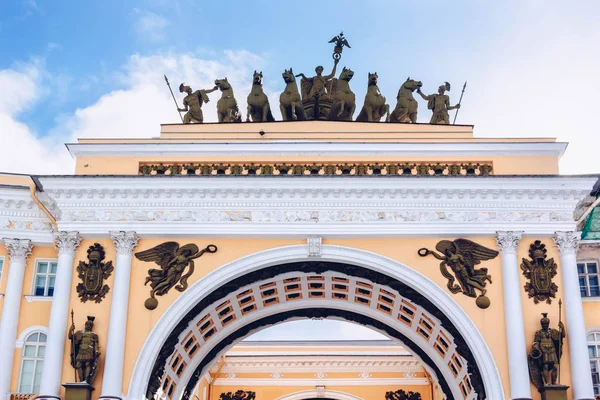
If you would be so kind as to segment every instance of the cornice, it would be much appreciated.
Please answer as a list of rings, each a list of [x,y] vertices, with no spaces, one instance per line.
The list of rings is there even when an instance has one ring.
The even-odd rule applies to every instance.
[[[420,372],[425,371],[419,361],[410,356],[404,356],[399,359],[396,357],[378,357],[381,359],[375,359],[371,358],[367,360],[362,357],[346,357],[349,359],[307,359],[307,357],[290,357],[286,356],[284,360],[236,360],[229,357],[221,370],[224,373],[280,372],[361,372],[365,371],[374,372]],[[213,368],[214,373],[219,368]]]
[[[318,385],[331,386],[396,386],[400,385],[413,386],[430,385],[430,381],[426,378],[362,378],[358,376],[355,378],[339,378],[335,379],[327,378],[290,379],[282,378],[277,379],[273,378],[221,378],[215,379],[212,383],[213,386],[229,386],[233,387],[262,386],[314,386]]]
[[[0,189],[0,237],[27,239],[31,240],[35,244],[51,245],[53,241],[51,223],[35,202],[31,198],[28,188],[16,187],[4,187]]]
[[[191,235],[254,235],[271,234],[316,235],[329,234],[354,235],[362,232],[367,236],[380,235],[470,234],[493,234],[497,231],[523,231],[527,234],[551,235],[556,231],[574,230],[573,211],[579,201],[588,194],[596,179],[585,177],[345,177],[237,177],[233,176],[155,177],[130,176],[126,177],[79,176],[75,177],[40,177],[46,195],[61,210],[58,220],[59,230],[79,231],[83,234],[106,234],[107,230],[135,230],[138,234]],[[344,227],[357,226],[356,232]],[[296,226],[290,233],[286,227]]]
[[[191,156],[279,156],[283,157],[298,156],[321,156],[325,154],[332,157],[343,156],[378,157],[394,156],[427,157],[441,157],[474,156],[480,157],[495,156],[562,156],[567,146],[565,142],[488,142],[484,141],[462,142],[358,142],[327,142],[306,140],[290,141],[239,142],[215,142],[193,143],[188,142],[138,143],[71,143],[65,144],[73,157],[99,156]]]

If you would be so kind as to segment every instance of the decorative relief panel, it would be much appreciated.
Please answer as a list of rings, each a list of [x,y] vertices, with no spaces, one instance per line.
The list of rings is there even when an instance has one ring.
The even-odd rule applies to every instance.
[[[531,260],[522,259],[521,269],[525,278],[529,281],[523,286],[529,297],[534,299],[534,303],[537,304],[544,301],[550,305],[558,289],[556,284],[552,280],[557,274],[557,265],[553,258],[547,259],[547,250],[545,245],[539,239],[530,245],[529,256]]]
[[[200,164],[196,163],[182,164],[141,164],[138,171],[142,175],[448,175],[452,176],[469,175],[491,175],[493,170],[491,162],[465,163],[449,163],[407,162],[405,163],[363,163],[335,164],[311,163],[288,164],[284,163],[254,164]]]
[[[76,289],[82,302],[92,300],[97,303],[100,303],[110,289],[108,285],[104,284],[104,280],[108,279],[114,269],[111,261],[103,262],[105,258],[105,252],[103,248],[100,244],[96,243],[87,250],[88,262],[80,261],[77,267],[78,276],[81,281],[77,286]]]

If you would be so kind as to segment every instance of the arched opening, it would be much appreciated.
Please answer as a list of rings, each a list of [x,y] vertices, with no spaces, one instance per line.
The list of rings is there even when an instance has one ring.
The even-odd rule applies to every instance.
[[[337,246],[324,246],[320,261],[308,258],[306,246],[290,246],[256,254],[222,267],[194,285],[176,301],[150,335],[136,364],[130,388],[130,396],[159,394],[166,399],[186,398],[213,361],[239,341],[264,327],[297,318],[337,318],[366,325],[401,342],[416,355],[432,370],[449,399],[480,399],[504,396],[498,372],[488,347],[468,316],[442,289],[414,270],[390,259],[366,252]]]

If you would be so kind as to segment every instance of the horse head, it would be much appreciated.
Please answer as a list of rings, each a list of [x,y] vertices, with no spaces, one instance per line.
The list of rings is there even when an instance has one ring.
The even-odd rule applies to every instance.
[[[411,92],[416,90],[422,87],[422,83],[423,82],[414,80],[409,77],[408,77],[406,81],[403,83],[402,87],[411,91]]]
[[[348,68],[344,67],[340,75],[339,79],[341,80],[345,80],[349,82],[353,77],[354,73],[351,69],[346,69]]]
[[[291,67],[288,71],[287,68],[282,75],[283,78],[286,83],[290,83],[295,81],[295,77]]]
[[[262,70],[261,72],[257,72],[256,69],[253,74],[253,84],[262,85],[262,77],[263,79]]]
[[[225,91],[226,90],[231,89],[231,86],[226,78],[223,79],[217,79],[215,80],[215,84],[221,91]]]
[[[377,86],[378,82],[378,76],[376,72],[372,74],[370,73],[368,73],[368,86]]]

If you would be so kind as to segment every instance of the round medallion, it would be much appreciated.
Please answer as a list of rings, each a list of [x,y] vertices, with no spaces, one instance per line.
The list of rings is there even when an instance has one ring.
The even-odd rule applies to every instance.
[[[151,297],[147,299],[144,304],[147,309],[149,310],[153,310],[158,306],[158,302],[156,298]]]
[[[479,308],[483,309],[487,309],[490,305],[491,303],[489,298],[485,296],[482,295],[476,298],[476,304]]]

